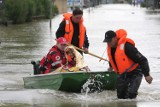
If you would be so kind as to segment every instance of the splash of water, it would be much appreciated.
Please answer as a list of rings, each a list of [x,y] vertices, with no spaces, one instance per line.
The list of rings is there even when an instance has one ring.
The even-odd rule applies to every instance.
[[[82,93],[87,93],[85,94],[89,93],[98,92],[102,92],[103,90],[103,84],[102,79],[105,77],[99,74],[93,76],[92,76],[91,76],[82,87],[81,92]]]

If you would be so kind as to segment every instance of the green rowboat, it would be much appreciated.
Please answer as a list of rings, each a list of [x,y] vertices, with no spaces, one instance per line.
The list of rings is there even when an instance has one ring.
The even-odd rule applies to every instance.
[[[115,89],[116,81],[116,74],[113,72],[79,72],[66,72],[66,73],[48,74],[43,74],[37,75],[26,77],[23,78],[24,82],[24,87],[30,89],[50,89],[64,91],[69,92],[73,92],[80,93],[83,88],[83,86],[88,80],[89,79],[101,82],[102,86],[100,86],[101,88],[101,90],[113,90]],[[97,77],[98,76],[100,77]]]
[[[69,92],[73,92],[78,93],[86,91],[86,89],[90,88],[90,92],[106,90],[115,90],[116,86],[116,73],[112,72],[103,71],[95,72],[87,71],[89,72],[83,71],[80,71],[76,72],[64,72],[45,74],[37,74],[33,73],[36,75],[25,77],[23,77],[24,83],[24,87],[28,89],[50,89],[62,91]],[[33,67],[35,68],[35,66]],[[34,70],[35,73],[35,69]]]

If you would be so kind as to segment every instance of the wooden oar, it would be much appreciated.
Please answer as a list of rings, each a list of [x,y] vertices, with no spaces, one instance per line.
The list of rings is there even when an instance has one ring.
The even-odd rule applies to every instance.
[[[100,59],[100,61],[103,60],[109,62],[108,60],[94,54],[90,52],[86,53],[88,54],[95,57]],[[75,46],[71,44],[67,44],[70,46],[70,45],[74,47],[76,49],[80,51],[84,52],[86,51],[82,49]]]

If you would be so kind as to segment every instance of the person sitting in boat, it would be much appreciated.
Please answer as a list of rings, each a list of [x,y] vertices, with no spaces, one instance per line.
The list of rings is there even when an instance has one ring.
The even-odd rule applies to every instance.
[[[51,73],[49,72],[53,71],[58,68],[65,65],[67,61],[64,53],[64,49],[66,48],[67,44],[68,43],[64,37],[61,37],[55,40],[57,41],[56,45],[55,45],[51,48],[46,56],[42,58],[42,61],[41,59],[39,69],[41,74]]]
[[[55,71],[65,72],[69,71],[69,72],[84,71],[90,71],[90,70],[84,61],[83,56],[72,46],[67,46],[64,51],[66,59],[67,59],[67,64],[62,67],[59,68]]]

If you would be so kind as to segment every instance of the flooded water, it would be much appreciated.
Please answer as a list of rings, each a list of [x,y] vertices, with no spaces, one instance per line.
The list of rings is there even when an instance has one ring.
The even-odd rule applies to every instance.
[[[102,43],[104,37],[104,33],[108,30],[116,30],[122,28],[126,29],[128,32],[128,37],[132,38],[136,43],[136,47],[148,58],[152,75],[154,79],[152,84],[148,85],[144,79],[143,80],[139,92],[137,99],[129,100],[120,100],[116,98],[116,91],[104,91],[100,93],[84,94],[68,93],[57,91],[52,90],[28,89],[24,89],[23,84],[23,77],[27,76],[32,75],[33,71],[31,63],[30,65],[31,60],[40,60],[48,51],[55,43],[55,33],[62,19],[62,15],[59,15],[52,19],[52,28],[50,31],[49,24],[49,20],[45,20],[37,21],[30,23],[18,25],[9,25],[8,27],[0,26],[0,89],[0,106],[5,107],[71,107],[112,107],[110,106],[119,107],[152,107],[150,106],[158,107],[160,104],[160,85],[159,87],[160,79],[160,66],[159,68],[160,60],[160,30],[159,32],[160,24],[160,14],[157,12],[149,11],[145,9],[138,7],[133,7],[129,5],[120,5],[118,4],[114,5],[102,5],[95,8],[87,9],[84,10],[84,22],[87,29],[87,33],[89,38],[90,44],[90,52],[105,58],[107,53],[103,54],[106,48],[106,44]],[[93,57],[88,55],[84,55],[86,61],[88,65],[92,71],[102,71],[108,69],[108,63],[103,61],[99,62],[99,59]]]

